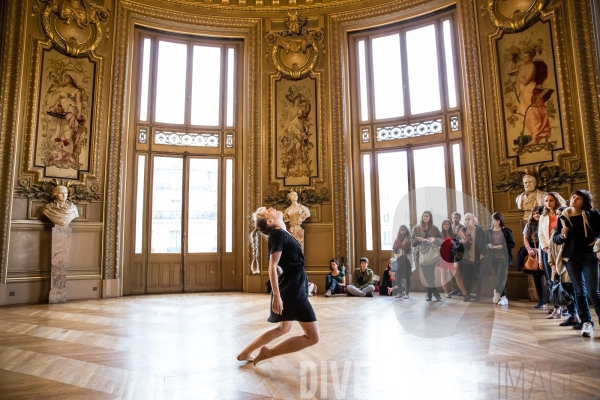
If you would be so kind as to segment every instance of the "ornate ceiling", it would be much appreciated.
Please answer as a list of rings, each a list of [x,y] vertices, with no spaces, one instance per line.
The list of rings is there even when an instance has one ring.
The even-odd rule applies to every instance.
[[[365,3],[378,4],[382,1],[364,0],[160,0],[160,2],[172,4],[200,6],[222,6],[224,9],[229,8],[245,8],[245,9],[259,12],[263,10],[265,11],[279,9],[291,9],[322,8],[337,7],[360,3]]]

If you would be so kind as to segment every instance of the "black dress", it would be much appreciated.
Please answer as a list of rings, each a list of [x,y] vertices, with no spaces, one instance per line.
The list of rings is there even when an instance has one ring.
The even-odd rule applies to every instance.
[[[305,264],[305,259],[299,244],[287,231],[281,229],[273,231],[269,236],[268,247],[269,258],[272,253],[281,251],[281,257],[279,261],[279,265],[283,271],[278,280],[280,294],[283,304],[283,310],[281,316],[275,313],[270,308],[270,315],[267,321],[274,323],[285,321],[313,322],[316,321],[316,316],[312,307],[308,299],[308,279],[304,268]],[[271,295],[271,303],[272,305],[273,292]]]

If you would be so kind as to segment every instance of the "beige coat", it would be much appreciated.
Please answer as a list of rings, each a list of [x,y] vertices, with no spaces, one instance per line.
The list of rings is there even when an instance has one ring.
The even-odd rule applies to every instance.
[[[561,275],[561,282],[571,282],[570,278],[567,272],[566,265],[562,258],[563,249],[564,245],[558,245],[554,242],[550,242],[548,248],[548,262],[552,267],[552,275],[551,279],[554,280],[556,274],[555,270],[559,271]]]

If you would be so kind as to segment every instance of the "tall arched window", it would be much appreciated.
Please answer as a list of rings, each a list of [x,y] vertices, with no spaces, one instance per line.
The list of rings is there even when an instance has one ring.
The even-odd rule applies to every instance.
[[[133,131],[128,158],[131,166],[127,171],[129,184],[134,188],[128,202],[127,232],[132,232],[127,241],[129,275],[124,276],[125,293],[153,293],[191,291],[241,290],[241,270],[235,261],[235,222],[242,217],[235,210],[236,172],[240,165],[237,155],[240,144],[241,120],[241,65],[243,41],[172,34],[138,28],[136,33],[133,75],[135,93],[131,101],[132,116],[130,127]]]
[[[453,8],[426,17],[349,34],[349,45],[353,158],[358,160],[353,169],[356,231],[356,251],[383,265],[388,258],[397,232],[392,232],[393,217],[401,198],[407,198],[411,207],[401,222],[412,227],[426,207],[426,201],[418,196],[405,196],[412,190],[429,186],[438,186],[457,190],[457,195],[448,190],[444,199],[438,199],[439,209],[434,213],[450,216],[453,211],[464,212],[462,192],[465,188],[461,166],[463,150],[463,114],[456,35],[455,12]]]

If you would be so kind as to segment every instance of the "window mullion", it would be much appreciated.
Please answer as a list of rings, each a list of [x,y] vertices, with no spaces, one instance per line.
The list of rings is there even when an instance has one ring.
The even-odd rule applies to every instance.
[[[441,110],[444,114],[442,118],[445,120],[448,109],[448,97],[446,67],[446,61],[445,59],[443,30],[441,28],[441,20],[437,19],[435,22],[434,27],[436,35],[436,50],[438,61],[438,76],[440,88]]]
[[[188,42],[187,56],[186,79],[185,110],[184,123],[186,132],[188,132],[191,124],[191,113],[192,111],[191,106],[192,102],[191,100],[193,73],[193,43]]]
[[[155,119],[156,113],[156,103],[157,81],[158,67],[157,69],[158,61],[158,42],[159,42],[156,36],[151,36],[151,53],[150,74],[151,78],[149,88],[149,99],[150,103],[148,120],[150,123],[152,125],[156,123]]]
[[[408,73],[408,60],[406,46],[406,29],[399,32],[400,39],[401,55],[401,63],[403,86],[404,110],[404,114],[409,122],[411,117],[410,111],[411,109],[410,104],[409,85],[410,85]]]
[[[365,62],[367,81],[367,93],[368,91],[367,102],[368,102],[367,107],[369,111],[369,117],[368,121],[374,124],[375,120],[375,115],[374,85],[373,66],[372,39],[371,37],[365,37]]]

